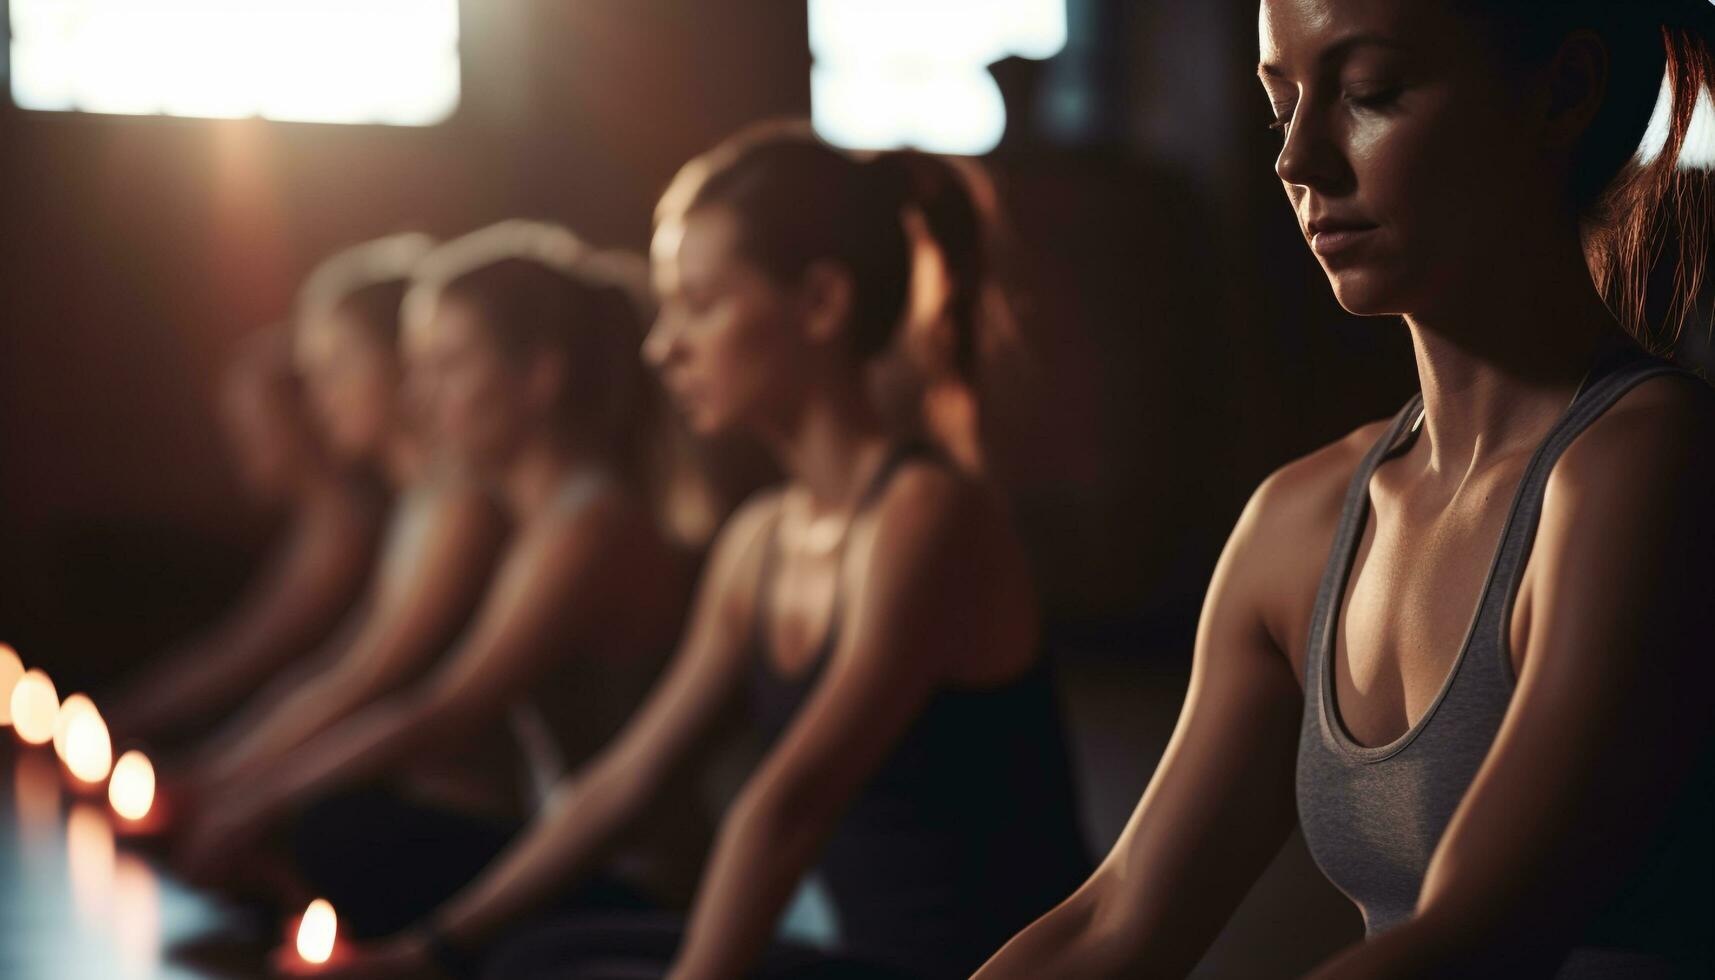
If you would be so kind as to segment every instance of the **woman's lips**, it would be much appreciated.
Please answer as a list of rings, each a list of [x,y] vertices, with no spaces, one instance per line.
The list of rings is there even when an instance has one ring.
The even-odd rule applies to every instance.
[[[1376,230],[1375,225],[1337,225],[1317,226],[1313,225],[1311,229],[1310,244],[1313,251],[1320,257],[1327,258],[1341,254],[1361,244],[1369,234]]]

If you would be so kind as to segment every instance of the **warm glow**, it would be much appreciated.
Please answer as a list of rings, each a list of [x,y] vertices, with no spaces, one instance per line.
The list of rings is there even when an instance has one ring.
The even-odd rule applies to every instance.
[[[56,738],[56,747],[61,749],[61,759],[74,776],[87,783],[98,783],[107,778],[112,762],[112,748],[107,726],[92,703],[85,697],[80,704],[72,704],[81,695],[73,695],[62,710],[64,739]]]
[[[109,790],[109,800],[116,813],[129,820],[140,820],[148,814],[152,806],[155,792],[155,772],[149,759],[139,750],[131,750],[124,753],[114,765]]]
[[[14,800],[23,840],[30,846],[27,851],[39,855],[60,829],[62,781],[56,765],[41,753],[20,753],[14,763]]]
[[[109,924],[126,977],[148,978],[161,976],[160,963],[162,932],[160,889],[155,874],[146,863],[134,855],[121,852],[116,857],[111,920]]]
[[[59,707],[57,692],[50,678],[41,669],[31,669],[20,678],[13,689],[9,704],[13,725],[20,739],[31,745],[41,745],[50,741],[54,735]]]
[[[13,648],[6,644],[0,643],[0,726],[10,725],[11,721],[10,700],[11,694],[17,682],[24,672],[21,660]]]
[[[1068,31],[1066,0],[808,0],[809,42],[815,61],[811,79],[812,119],[817,132],[832,143],[860,149],[884,149],[906,146],[942,153],[982,154],[996,147],[1005,131],[1006,112],[1000,89],[987,67],[1011,55],[1044,60],[1066,47]]]
[[[460,83],[458,0],[11,0],[11,87],[15,104],[27,109],[226,118],[252,117],[313,122],[430,125],[446,119],[458,104]]]
[[[112,830],[105,816],[92,806],[80,803],[72,808],[66,823],[66,837],[68,868],[74,905],[80,916],[93,923],[105,923],[110,915],[115,872],[116,846]]]
[[[60,705],[56,718],[52,741],[55,752],[63,763],[67,760],[66,738],[74,718],[96,710],[94,705],[87,695],[80,693],[75,693],[65,698]]]
[[[317,898],[309,904],[300,922],[296,939],[296,948],[299,955],[308,963],[317,964],[325,963],[331,955],[334,945],[337,928],[336,916],[332,905],[325,899]]]

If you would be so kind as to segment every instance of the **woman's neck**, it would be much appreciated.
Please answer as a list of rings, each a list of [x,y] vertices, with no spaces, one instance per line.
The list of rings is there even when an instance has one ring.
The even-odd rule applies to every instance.
[[[1458,477],[1476,471],[1495,458],[1535,445],[1565,408],[1597,355],[1627,342],[1594,287],[1575,235],[1570,235],[1483,282],[1455,291],[1459,299],[1443,308],[1407,315],[1424,403],[1424,431],[1430,470]]]
[[[513,455],[499,476],[498,487],[500,497],[514,517],[521,521],[527,520],[550,504],[569,474],[600,465],[598,455],[581,448],[575,441],[544,432],[526,440]]]
[[[851,506],[890,440],[886,426],[867,398],[860,380],[851,378],[813,385],[788,422],[766,436],[787,475],[807,490],[813,509],[822,513]]]

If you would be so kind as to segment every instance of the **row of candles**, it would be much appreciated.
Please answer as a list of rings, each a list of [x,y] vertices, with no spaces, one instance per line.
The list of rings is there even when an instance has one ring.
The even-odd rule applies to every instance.
[[[129,749],[115,761],[108,727],[92,700],[81,692],[61,700],[52,679],[41,668],[26,669],[14,648],[0,642],[0,729],[10,725],[21,742],[33,747],[50,744],[67,772],[86,789],[97,789],[105,780],[109,804],[119,817],[135,828],[148,816],[154,805],[156,778],[153,764],[141,750]],[[319,898],[311,902],[299,922],[295,944],[298,955],[309,964],[324,964],[333,953],[338,923],[331,903]]]

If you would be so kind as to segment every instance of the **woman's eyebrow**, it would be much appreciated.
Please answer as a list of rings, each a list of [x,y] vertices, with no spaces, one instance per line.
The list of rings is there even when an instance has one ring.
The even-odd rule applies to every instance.
[[[1316,59],[1320,67],[1325,68],[1343,61],[1357,48],[1370,46],[1401,50],[1408,49],[1408,44],[1378,33],[1356,33],[1337,40],[1322,50]],[[1268,79],[1285,79],[1288,74],[1283,67],[1265,61],[1259,64],[1257,71],[1259,76]]]

